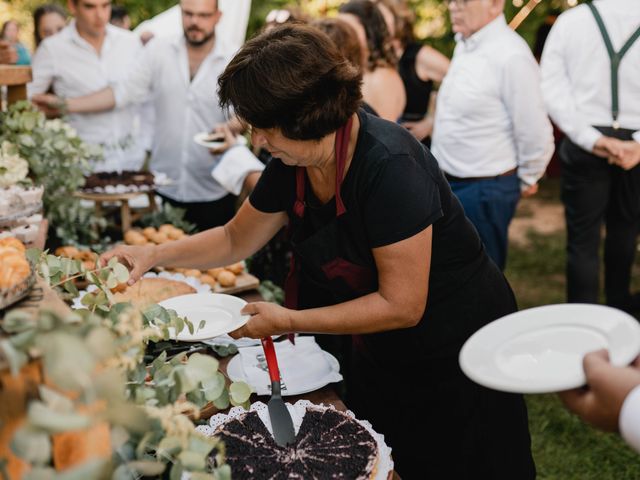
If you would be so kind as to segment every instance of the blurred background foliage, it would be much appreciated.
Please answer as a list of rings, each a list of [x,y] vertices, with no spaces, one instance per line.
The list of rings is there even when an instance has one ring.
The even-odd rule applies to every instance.
[[[416,14],[417,20],[415,26],[416,36],[450,56],[455,44],[448,17],[446,2],[439,0],[408,0]],[[345,0],[253,0],[247,34],[248,38],[262,27],[266,14],[272,9],[280,9],[293,6],[313,16],[334,15],[338,7]],[[521,24],[517,30],[534,49],[537,30],[560,12],[585,0],[531,0],[530,6],[536,6]],[[32,47],[33,29],[31,14],[36,7],[45,3],[58,3],[66,6],[66,0],[0,0],[0,23],[12,18],[17,20],[21,26],[21,38],[26,45]],[[114,0],[113,4],[120,4],[128,8],[134,26],[178,3],[176,0]],[[508,22],[523,8],[527,8],[528,0],[506,0],[505,15]]]

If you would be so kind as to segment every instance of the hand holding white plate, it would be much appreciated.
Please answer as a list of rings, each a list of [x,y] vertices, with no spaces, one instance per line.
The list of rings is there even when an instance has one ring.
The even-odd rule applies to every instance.
[[[176,335],[174,329],[169,329],[171,339],[181,341],[200,341],[213,338],[219,335],[233,331],[247,323],[250,317],[239,313],[247,302],[237,297],[225,294],[207,293],[196,293],[170,298],[159,303],[163,308],[175,310],[178,315],[187,318],[194,326],[194,331],[192,335],[186,327]],[[204,326],[199,328],[202,321]]]
[[[619,310],[601,305],[585,304],[561,304],[534,308],[510,314],[483,327],[470,337],[461,349],[459,360],[463,372],[471,379],[477,383],[496,390],[518,393],[549,393],[580,387],[586,383],[581,361],[586,353],[603,348],[608,349],[612,365],[620,366],[627,365],[640,353],[640,326],[635,318]]]
[[[211,149],[219,149],[225,146],[225,138],[222,133],[214,132],[201,132],[193,136],[194,142],[204,147]]]

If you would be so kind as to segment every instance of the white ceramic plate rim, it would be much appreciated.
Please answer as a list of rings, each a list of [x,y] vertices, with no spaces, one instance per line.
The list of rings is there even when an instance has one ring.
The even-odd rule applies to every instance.
[[[205,140],[212,132],[201,132],[194,135],[193,140],[198,145],[208,148],[220,148],[225,145],[225,141],[209,141]]]
[[[171,327],[169,330],[171,339],[186,342],[194,342],[211,339],[223,334],[228,333],[239,328],[247,323],[250,317],[249,315],[241,315],[238,313],[247,302],[241,298],[226,294],[214,293],[195,293],[170,298],[159,303],[159,305],[167,309],[175,310],[179,316],[185,317],[194,323],[196,329],[202,319],[190,319],[184,312],[180,302],[187,302],[191,309],[196,302],[219,303],[217,306],[224,309],[226,307],[233,318],[233,321],[221,326],[212,333],[208,330],[203,329],[203,332],[198,333],[197,329],[192,335],[185,327],[177,336]]]
[[[582,327],[586,330],[593,330],[605,337],[609,343],[607,347],[612,364],[620,366],[627,365],[640,353],[640,326],[634,317],[614,308],[593,304],[560,304],[542,306],[513,313],[486,325],[472,335],[465,343],[460,351],[459,362],[463,371],[470,379],[479,384],[500,391],[529,394],[558,392],[583,386],[586,382],[581,366],[572,365],[579,374],[545,380],[524,378],[519,379],[500,372],[496,357],[500,347],[519,336],[559,327]],[[624,329],[623,335],[612,338],[612,325]],[[585,315],[585,313],[596,315],[598,319],[574,318],[570,315]],[[554,316],[559,314],[567,316],[559,322]]]
[[[338,360],[331,354],[323,350],[322,352],[329,363],[331,371],[324,376],[297,389],[291,389],[287,384],[287,390],[281,391],[282,397],[298,395],[314,391],[338,380],[334,380],[334,374],[339,373],[340,367]],[[247,382],[246,376],[242,368],[242,361],[241,357],[238,353],[230,361],[227,366],[227,374],[232,381],[242,381]],[[270,391],[266,392],[262,389],[254,385],[250,385],[258,395],[270,395]]]

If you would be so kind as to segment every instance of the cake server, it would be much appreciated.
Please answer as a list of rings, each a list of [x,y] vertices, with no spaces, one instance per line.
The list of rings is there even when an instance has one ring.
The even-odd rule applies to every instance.
[[[271,337],[266,337],[261,340],[263,348],[265,352],[271,383],[271,397],[267,404],[274,437],[277,444],[281,446],[285,446],[295,441],[295,432],[291,416],[285,404],[281,395],[281,385],[280,376],[274,344]]]

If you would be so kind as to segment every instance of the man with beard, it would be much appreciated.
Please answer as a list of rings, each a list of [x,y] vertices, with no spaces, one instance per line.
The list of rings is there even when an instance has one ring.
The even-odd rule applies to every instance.
[[[141,43],[136,35],[109,25],[111,9],[111,0],[69,0],[68,7],[74,17],[70,24],[57,34],[45,39],[39,46],[32,61],[33,82],[28,85],[29,96],[41,94],[50,90],[60,97],[71,97],[89,94],[124,79],[139,59],[142,51]],[[146,155],[137,131],[139,111],[138,105],[124,105],[111,111],[92,114],[72,113],[67,119],[85,142],[102,146],[105,159],[95,165],[95,171],[137,170],[142,167]]]
[[[146,46],[140,61],[125,80],[93,94],[82,97],[62,99],[44,95],[33,98],[34,102],[46,108],[62,103],[68,112],[97,112],[143,101],[150,95],[155,112],[154,135],[152,143],[151,169],[165,173],[173,182],[159,190],[161,195],[171,205],[186,209],[186,219],[202,230],[226,223],[234,214],[236,197],[243,187],[252,189],[263,166],[245,147],[235,146],[227,150],[223,155],[213,154],[206,148],[193,142],[194,135],[224,125],[227,119],[219,106],[216,91],[217,79],[234,53],[233,49],[225,45],[224,40],[215,37],[215,28],[221,16],[216,0],[181,0],[181,5],[184,36],[155,39]]]

